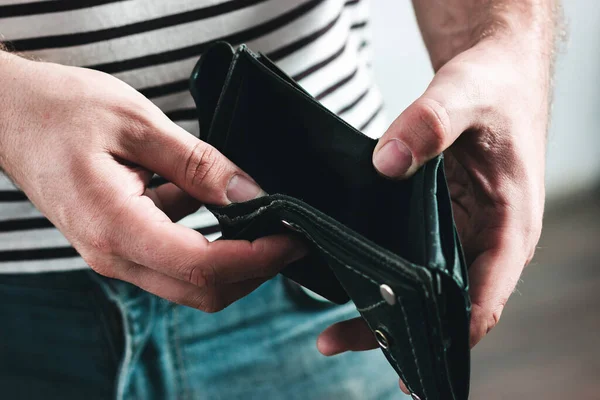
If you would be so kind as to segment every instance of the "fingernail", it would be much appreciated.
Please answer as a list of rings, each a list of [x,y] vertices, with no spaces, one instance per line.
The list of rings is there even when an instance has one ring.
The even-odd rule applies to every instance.
[[[243,202],[251,200],[264,195],[264,193],[260,187],[253,181],[246,177],[242,175],[234,175],[231,179],[228,185],[226,194],[230,202],[235,203]]]
[[[406,394],[410,394],[409,390],[407,388],[405,383],[401,380],[399,380],[399,385],[401,390]]]
[[[374,154],[373,163],[376,169],[382,174],[391,178],[402,177],[409,169],[412,163],[412,155],[410,151],[404,143],[397,139],[390,140]]]

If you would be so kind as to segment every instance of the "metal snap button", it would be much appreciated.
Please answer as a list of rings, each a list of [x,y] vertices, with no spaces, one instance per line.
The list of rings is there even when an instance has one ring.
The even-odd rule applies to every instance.
[[[381,286],[380,284],[380,293],[384,300],[390,305],[392,305],[396,304],[396,296],[391,287],[386,284],[382,284]]]
[[[282,224],[287,228],[291,230],[296,232],[300,232],[300,230],[287,221],[285,220],[281,220]]]
[[[388,349],[390,347],[391,343],[390,339],[388,339],[388,337],[385,331],[381,329],[376,329],[374,332],[376,340],[380,346],[380,347],[384,349]]]

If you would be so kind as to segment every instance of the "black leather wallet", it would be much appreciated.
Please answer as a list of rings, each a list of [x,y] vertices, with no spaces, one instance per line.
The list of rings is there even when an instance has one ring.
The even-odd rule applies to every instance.
[[[469,327],[470,305],[466,267],[453,219],[441,156],[427,163],[410,179],[403,181],[388,180],[377,173],[371,162],[376,141],[363,135],[326,109],[263,55],[255,54],[243,45],[235,51],[225,42],[214,44],[202,57],[191,75],[191,91],[198,108],[201,137],[252,176],[269,195],[247,202],[221,207],[209,206],[210,211],[218,218],[224,238],[253,240],[263,236],[292,231],[304,237],[312,248],[310,255],[286,268],[282,274],[337,304],[351,299],[373,332],[388,360],[417,399],[467,399],[469,387]]]

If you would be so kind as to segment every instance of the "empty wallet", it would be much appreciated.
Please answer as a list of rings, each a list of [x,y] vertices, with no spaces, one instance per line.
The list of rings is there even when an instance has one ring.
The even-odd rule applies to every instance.
[[[462,400],[468,398],[470,369],[469,332],[470,304],[466,266],[454,221],[441,156],[429,161],[411,179],[400,181],[389,180],[379,175],[372,164],[372,154],[377,142],[353,128],[324,107],[262,54],[255,54],[242,44],[235,52],[229,44],[219,41],[205,52],[194,69],[190,81],[190,88],[198,109],[201,139],[213,146],[250,175],[269,195],[246,202],[221,207],[207,206],[218,219],[224,238],[252,240],[269,235],[291,232],[304,238],[311,249],[309,255],[285,268],[282,273],[299,284],[336,303],[352,301],[373,332],[385,356],[417,400]]]

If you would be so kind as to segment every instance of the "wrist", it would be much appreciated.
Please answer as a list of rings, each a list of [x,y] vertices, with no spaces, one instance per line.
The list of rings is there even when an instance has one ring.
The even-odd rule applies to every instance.
[[[0,86],[2,89],[0,92],[0,168],[11,175],[15,172],[13,170],[16,163],[16,151],[20,146],[16,143],[18,138],[26,135],[18,127],[22,119],[26,118],[27,112],[25,108],[27,96],[24,93],[32,83],[30,81],[27,76],[33,62],[5,51],[0,51]]]
[[[0,87],[4,88],[0,92],[0,170],[7,170],[8,167],[7,154],[9,143],[10,122],[12,113],[12,103],[10,94],[13,90],[11,84],[14,66],[12,65],[12,58],[15,56],[3,50],[7,50],[4,44],[0,42]]]
[[[529,0],[497,0],[483,3],[472,0],[448,0],[442,6],[435,0],[413,0],[418,22],[435,71],[457,55],[483,42],[494,42],[498,44],[528,57],[536,56],[540,60],[552,60],[560,17],[560,9],[554,0],[533,1]]]

